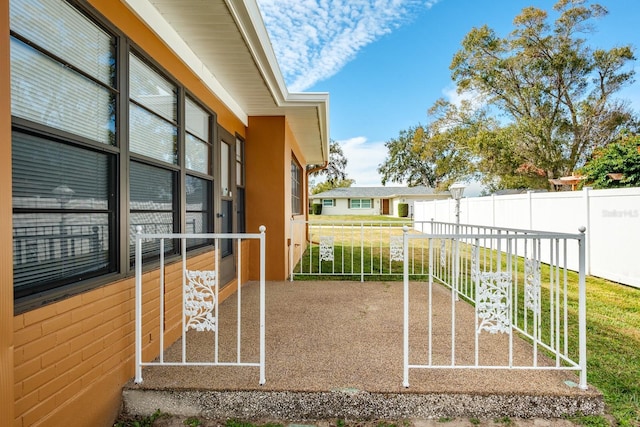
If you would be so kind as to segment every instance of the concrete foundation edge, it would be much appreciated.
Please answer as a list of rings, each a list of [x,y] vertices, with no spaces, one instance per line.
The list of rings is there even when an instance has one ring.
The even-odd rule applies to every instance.
[[[601,415],[605,411],[602,396],[561,396],[499,395],[385,393],[374,393],[359,391],[301,392],[257,391],[190,391],[148,390],[123,390],[123,413],[130,415],[150,415],[159,409],[165,413],[180,416],[196,416],[211,419],[223,419],[234,418],[250,420],[255,419],[290,420],[350,419],[354,420],[435,418],[446,417],[478,417],[559,418],[564,416],[585,415]]]

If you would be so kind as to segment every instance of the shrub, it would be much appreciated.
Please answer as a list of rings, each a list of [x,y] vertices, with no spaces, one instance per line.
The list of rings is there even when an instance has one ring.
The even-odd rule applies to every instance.
[[[321,215],[322,209],[322,205],[320,204],[313,204],[312,207],[312,214],[315,215]]]
[[[406,203],[399,203],[398,206],[398,216],[401,217],[408,217],[409,205]]]

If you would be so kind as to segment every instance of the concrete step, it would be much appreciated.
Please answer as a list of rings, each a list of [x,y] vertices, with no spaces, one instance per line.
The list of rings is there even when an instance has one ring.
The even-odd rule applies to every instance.
[[[429,419],[462,417],[483,419],[500,417],[539,418],[548,419],[579,415],[599,415],[604,413],[603,397],[599,393],[572,395],[549,395],[482,393],[471,394],[459,393],[416,393],[408,392],[396,393],[370,392],[353,389],[338,389],[325,392],[309,392],[258,390],[235,391],[150,389],[131,384],[123,392],[123,414],[135,416],[148,416],[159,410],[172,415],[202,417],[208,419],[224,419],[235,418],[249,420],[267,419],[272,420],[325,420],[330,419],[375,420]]]

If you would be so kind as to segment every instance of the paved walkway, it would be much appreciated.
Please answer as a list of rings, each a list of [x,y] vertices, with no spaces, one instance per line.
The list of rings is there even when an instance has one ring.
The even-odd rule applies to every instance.
[[[388,396],[402,396],[413,399],[429,397],[427,415],[446,413],[454,416],[486,413],[489,417],[503,409],[506,416],[538,417],[544,405],[555,406],[553,416],[564,413],[597,413],[602,411],[602,397],[594,388],[584,391],[570,385],[578,381],[576,374],[570,371],[548,371],[485,369],[423,369],[410,371],[410,388],[404,388],[402,382],[403,287],[401,282],[271,282],[267,283],[266,384],[260,387],[258,368],[216,367],[146,367],[143,373],[144,381],[141,386],[130,384],[129,391],[152,390],[206,390],[218,393],[243,393],[253,391],[264,396],[278,392],[299,393],[289,399],[303,405],[313,405],[321,395],[325,400],[337,393],[342,396],[337,404],[345,405],[344,399],[361,399],[364,395],[387,400],[375,404],[392,407]],[[446,364],[451,359],[451,295],[445,288],[436,285],[433,292],[434,322],[434,360]],[[411,363],[425,363],[426,341],[418,339],[426,330],[426,284],[411,284]],[[465,364],[473,364],[474,314],[469,305],[461,301],[456,303],[456,360]],[[233,296],[220,307],[220,361],[235,359],[235,335],[236,301]],[[243,342],[257,342],[258,330],[258,283],[251,283],[243,288]],[[505,334],[481,334],[482,364],[505,363],[509,342]],[[189,332],[187,339],[188,360],[210,360],[212,355],[211,333]],[[513,344],[515,363],[528,363],[532,347],[518,338]],[[164,360],[179,360],[181,345],[179,341],[166,352]],[[258,348],[243,347],[243,359],[258,361]],[[377,407],[367,412],[368,416],[376,418]]]

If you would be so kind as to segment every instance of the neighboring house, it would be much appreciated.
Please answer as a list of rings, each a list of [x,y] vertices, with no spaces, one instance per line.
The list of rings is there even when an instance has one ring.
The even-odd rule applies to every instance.
[[[411,217],[413,201],[426,201],[451,198],[449,192],[435,192],[434,189],[423,186],[415,187],[355,187],[337,188],[310,196],[312,204],[322,204],[322,215],[383,215],[398,216],[398,204],[403,203],[409,204],[409,213]]]
[[[255,0],[11,0],[0,4],[0,243],[0,426],[109,426],[119,410],[121,386],[134,376],[134,307],[133,234],[137,225],[147,232],[257,232],[260,225],[267,226],[267,280],[284,280],[289,270],[287,246],[290,218],[306,218],[308,203],[307,166],[328,161],[328,94],[288,93]],[[226,295],[236,290],[236,247],[221,247]],[[187,257],[192,265],[211,261],[214,248],[202,240],[187,248]],[[243,278],[258,278],[258,257],[251,257],[252,244],[243,242]],[[173,282],[181,283],[181,272],[175,266],[181,248],[168,247],[167,265]],[[144,322],[146,356],[154,357],[150,345],[158,342],[158,330]],[[158,256],[159,246],[143,244],[146,259]],[[158,269],[148,261],[143,269],[145,277],[158,277]]]

